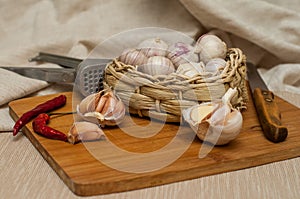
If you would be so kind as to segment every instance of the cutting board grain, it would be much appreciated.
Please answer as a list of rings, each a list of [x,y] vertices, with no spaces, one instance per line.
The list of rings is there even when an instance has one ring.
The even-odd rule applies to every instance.
[[[218,147],[214,147],[206,157],[199,159],[198,156],[199,150],[203,144],[199,139],[195,138],[185,152],[177,159],[169,165],[160,169],[153,169],[153,171],[136,173],[122,171],[108,166],[97,159],[98,157],[93,154],[93,150],[101,148],[101,144],[107,141],[101,141],[85,143],[81,143],[74,145],[59,141],[47,139],[34,133],[30,123],[23,128],[23,132],[44,158],[69,188],[73,192],[78,195],[87,196],[119,192],[166,184],[231,171],[247,168],[296,157],[300,156],[300,125],[299,120],[300,110],[296,107],[277,97],[275,99],[282,113],[282,118],[283,124],[287,126],[289,131],[288,138],[283,142],[275,144],[265,139],[261,130],[251,98],[249,102],[247,110],[243,111],[244,122],[242,131],[236,140],[225,146]],[[157,124],[161,130],[156,134],[139,138],[131,136],[125,133],[119,128],[112,128],[104,129],[107,139],[123,150],[134,153],[145,154],[159,150],[172,141],[179,127],[174,124],[166,124],[162,127]],[[44,101],[59,95],[59,94],[26,98],[14,101],[9,103],[10,113],[13,119],[17,120],[23,113]],[[67,133],[74,121],[72,114],[58,117],[52,117],[49,126],[57,129],[63,132]],[[134,156],[127,160],[113,153],[107,152],[106,156],[117,162],[123,162],[135,163],[137,168],[142,167],[143,163],[139,156]],[[138,126],[142,127],[146,131],[152,128],[147,127],[149,120],[131,116],[127,116],[127,120],[131,119]],[[67,104],[55,112],[67,112],[72,110],[72,92],[62,93],[67,96]],[[153,164],[160,163],[167,159],[168,154],[173,154],[172,150],[164,154],[159,154],[155,160],[160,162],[153,162]],[[182,128],[183,133],[180,139],[184,140],[186,135],[190,135],[192,132],[188,125]],[[122,124],[126,131],[135,131],[134,125],[127,121]]]

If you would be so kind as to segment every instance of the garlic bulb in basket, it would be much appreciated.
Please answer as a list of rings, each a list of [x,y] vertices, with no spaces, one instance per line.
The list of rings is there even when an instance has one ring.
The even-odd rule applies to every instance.
[[[214,58],[210,60],[210,62],[209,60],[205,66],[205,71],[214,73],[215,72],[220,71],[224,69],[226,65],[226,61],[224,59],[220,58]]]
[[[137,49],[140,49],[147,57],[158,56],[166,56],[168,47],[168,44],[164,41],[159,38],[151,38],[143,41],[138,45]]]
[[[77,107],[77,111],[79,116],[81,116],[84,120],[98,124],[99,124],[103,127],[106,125],[110,126],[114,126],[120,124],[123,120],[125,116],[125,106],[123,103],[112,91],[103,90],[97,93],[93,94],[92,94],[83,99]]]
[[[223,145],[228,143],[237,137],[242,129],[243,119],[242,115],[240,111],[232,107],[230,101],[238,92],[236,88],[235,89],[229,88],[223,97],[222,102],[218,103],[213,103],[209,102],[193,106],[183,111],[183,117],[189,124],[193,130],[201,140],[207,141],[217,145]]]
[[[147,58],[145,54],[139,50],[128,48],[130,49],[125,49],[119,57],[118,59],[122,62],[126,64],[135,66],[137,65],[141,65],[146,63],[148,58]]]
[[[203,62],[198,63],[192,62],[188,62],[186,63],[180,64],[176,71],[177,74],[179,74],[187,76],[191,78],[204,72],[204,67],[205,67],[203,63]]]
[[[149,58],[147,63],[137,67],[138,71],[154,76],[157,75],[167,75],[174,72],[175,70],[174,66],[170,60],[168,58],[160,56],[154,56]]]
[[[169,47],[167,57],[171,60],[175,67],[176,68],[181,64],[191,62],[198,62],[199,60],[199,58],[198,54],[194,53],[194,47],[188,44],[186,44],[182,42],[177,42]]]
[[[205,64],[210,60],[214,58],[220,58],[225,59],[227,51],[227,45],[218,37],[214,35],[210,35],[208,34],[201,36],[197,41],[195,45],[195,52],[200,54],[200,60],[204,62]]]

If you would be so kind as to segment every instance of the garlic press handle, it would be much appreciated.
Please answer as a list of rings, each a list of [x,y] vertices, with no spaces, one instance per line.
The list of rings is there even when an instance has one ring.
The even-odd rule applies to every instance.
[[[28,61],[31,62],[35,61],[38,62],[45,62],[57,64],[63,67],[68,68],[72,68],[76,69],[79,64],[84,60],[80,59],[64,56],[53,54],[43,52],[39,52],[39,54],[38,55],[34,57],[29,59]]]

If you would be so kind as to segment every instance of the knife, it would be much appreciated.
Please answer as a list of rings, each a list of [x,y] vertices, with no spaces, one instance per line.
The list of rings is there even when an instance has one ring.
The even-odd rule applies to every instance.
[[[76,77],[76,73],[75,69],[67,68],[51,68],[31,67],[19,67],[1,66],[0,68],[2,68],[19,74],[27,77],[41,80],[49,82],[62,83],[73,83]]]
[[[281,142],[285,140],[288,134],[288,129],[282,125],[281,118],[281,114],[277,105],[274,100],[275,98],[273,92],[269,91],[267,87],[262,79],[259,74],[255,65],[251,63],[247,62],[247,74],[250,87],[252,91],[254,103],[257,113],[259,121],[263,131],[265,137],[272,142],[276,143]]]

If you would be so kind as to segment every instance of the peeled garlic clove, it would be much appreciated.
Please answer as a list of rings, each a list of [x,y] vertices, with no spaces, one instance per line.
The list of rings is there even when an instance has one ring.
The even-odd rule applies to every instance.
[[[221,39],[214,35],[211,35],[207,34],[200,37],[195,45],[195,52],[200,54],[200,60],[204,62],[205,64],[210,60],[214,58],[220,58],[225,59],[227,51],[227,46]]]
[[[179,67],[180,64],[191,62],[198,62],[199,60],[198,54],[194,53],[194,47],[188,44],[186,44],[182,42],[177,42],[169,47],[168,50],[167,58],[169,58],[172,62],[174,64],[175,68]]]
[[[224,69],[226,65],[226,61],[224,59],[220,58],[214,58],[209,61],[208,62],[205,66],[205,70],[208,72],[212,72],[213,73],[217,71],[220,71]]]
[[[93,123],[82,121],[84,122],[75,122],[68,133],[68,141],[73,144],[77,143],[81,141],[90,141],[97,140],[101,139],[104,135],[103,131],[99,128],[99,126]]]
[[[139,50],[133,49],[125,49],[122,53],[120,57],[118,59],[122,62],[126,64],[135,66],[137,65],[141,65],[146,63],[148,58],[147,58],[145,54]]]
[[[204,72],[204,66],[203,62],[198,63],[192,62],[187,62],[189,63],[180,64],[176,71],[177,75],[178,74],[184,75],[189,77],[193,77],[200,74]]]
[[[168,58],[160,56],[154,56],[149,58],[147,63],[144,65],[138,66],[138,71],[154,76],[157,75],[167,75],[171,73],[175,72],[175,70],[174,66],[170,60]]]
[[[158,56],[166,56],[168,47],[168,44],[164,41],[159,38],[151,38],[143,41],[138,45],[137,49],[140,49],[147,57]]]

